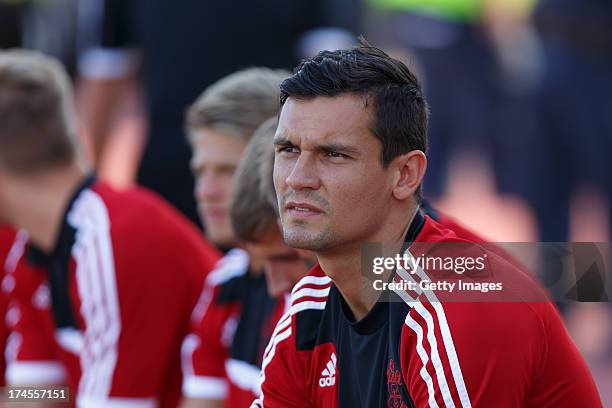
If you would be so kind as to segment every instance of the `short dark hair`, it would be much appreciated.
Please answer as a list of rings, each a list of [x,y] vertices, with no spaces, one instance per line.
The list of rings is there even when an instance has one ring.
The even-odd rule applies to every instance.
[[[281,92],[280,101],[282,106],[289,97],[300,99],[308,99],[320,96],[332,97],[348,93],[363,94],[367,105],[371,101],[374,114],[370,129],[374,135],[382,143],[382,153],[381,162],[384,168],[395,158],[412,150],[427,151],[427,132],[429,109],[418,80],[404,63],[391,57],[380,49],[370,45],[362,38],[359,46],[351,49],[319,52],[316,56],[301,62],[292,75],[281,83]],[[417,198],[420,199],[420,187],[417,192]]]

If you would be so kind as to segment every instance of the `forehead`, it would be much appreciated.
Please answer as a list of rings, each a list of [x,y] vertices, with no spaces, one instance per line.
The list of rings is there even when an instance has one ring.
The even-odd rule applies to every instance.
[[[373,137],[369,128],[371,112],[371,108],[367,107],[365,96],[354,94],[345,94],[340,96],[330,97],[319,96],[309,99],[302,99],[288,98],[281,111],[277,132],[277,136],[287,137],[293,142],[297,141],[301,143],[329,141],[333,139],[342,138],[343,141],[348,142],[352,139],[357,140],[364,137]]]
[[[203,162],[221,164],[235,164],[239,162],[248,141],[236,136],[228,135],[216,130],[208,128],[198,128],[190,131],[190,140],[193,152],[192,160],[192,164],[196,165]]]

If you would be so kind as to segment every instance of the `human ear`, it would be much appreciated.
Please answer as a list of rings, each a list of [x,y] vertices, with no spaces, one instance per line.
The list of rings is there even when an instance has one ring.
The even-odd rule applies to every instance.
[[[394,198],[402,201],[412,197],[422,182],[424,177],[427,165],[427,159],[424,153],[419,150],[414,150],[399,156],[394,159],[391,164],[394,168],[395,176],[392,191]]]

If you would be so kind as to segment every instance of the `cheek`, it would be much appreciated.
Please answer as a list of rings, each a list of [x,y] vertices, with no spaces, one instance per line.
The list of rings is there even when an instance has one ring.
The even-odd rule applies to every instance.
[[[359,197],[366,197],[375,195],[380,191],[384,181],[380,175],[374,175],[368,172],[356,171],[361,169],[355,169],[347,168],[330,172],[326,177],[329,181],[329,184],[334,191],[336,198],[349,198],[356,201]],[[362,199],[357,201],[364,201]]]
[[[194,181],[195,185],[194,190],[195,197],[200,200],[202,196],[203,197],[205,190],[205,185],[203,181],[203,177],[199,176],[196,176]]]
[[[287,178],[291,171],[290,166],[286,161],[278,157],[276,157],[274,166],[273,171],[273,180],[274,186],[277,192],[285,190],[285,182]]]
[[[222,183],[220,188],[222,193],[223,198],[227,201],[231,200],[232,193],[234,186],[234,179],[233,177],[229,177],[224,183]]]
[[[371,212],[372,208],[377,208],[389,201],[388,198],[390,194],[385,184],[384,175],[352,172],[342,175],[336,174],[333,184],[329,187],[329,199],[334,209],[342,212],[338,216],[355,216],[356,213]]]

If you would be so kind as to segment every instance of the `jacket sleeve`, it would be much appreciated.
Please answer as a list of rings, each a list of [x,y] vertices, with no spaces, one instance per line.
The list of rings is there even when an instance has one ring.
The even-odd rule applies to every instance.
[[[7,360],[7,364],[5,376],[7,384],[12,385],[41,384],[64,384],[67,380],[67,374],[66,369],[60,358],[59,346],[54,335],[54,325],[49,302],[49,291],[42,272],[30,267],[22,260],[16,266],[15,270],[7,272],[7,279],[14,282],[11,289],[6,291],[3,295],[7,296],[8,306],[6,317],[7,328],[9,332],[5,353]]]
[[[459,302],[416,303],[407,315],[401,341],[402,370],[409,393],[417,407],[444,407],[453,405],[457,407],[570,407],[577,406],[602,407],[593,381],[580,355],[571,341],[553,305],[547,302],[483,302],[463,303]]]
[[[183,395],[190,398],[225,399],[228,387],[225,372],[225,363],[228,357],[229,349],[238,317],[238,305],[230,303],[220,305],[217,301],[219,287],[205,287],[192,318],[192,332],[185,340],[183,344]]]
[[[253,402],[251,408],[263,407],[270,408],[302,408],[311,406],[306,375],[307,371],[307,357],[304,352],[296,350],[295,333],[295,318],[288,312],[279,321],[264,354],[262,369],[262,386],[260,397]]]

